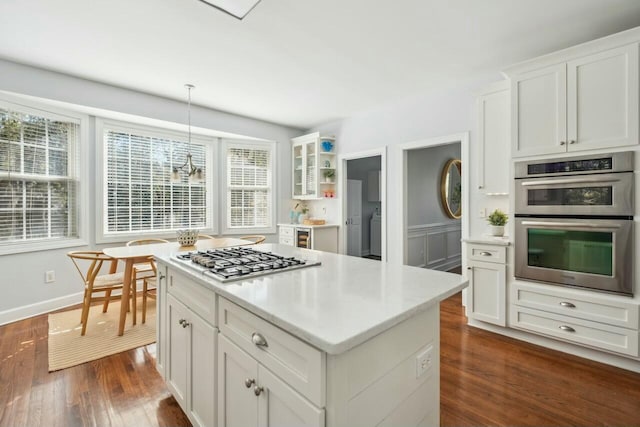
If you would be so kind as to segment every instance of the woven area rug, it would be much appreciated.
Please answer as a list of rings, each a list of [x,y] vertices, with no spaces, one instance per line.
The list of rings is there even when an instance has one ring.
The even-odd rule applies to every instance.
[[[120,309],[120,301],[115,301],[110,303],[107,313],[102,313],[102,305],[96,305],[91,307],[85,336],[81,336],[81,309],[49,314],[48,319],[49,328],[48,339],[49,372],[55,371],[105,357],[114,354],[155,342],[156,338],[155,328],[156,320],[155,300],[148,300],[147,316],[145,325],[141,323],[142,313],[142,302],[140,298],[138,302],[137,325],[131,326],[131,313],[127,313],[127,319],[124,336],[117,336],[117,332]]]

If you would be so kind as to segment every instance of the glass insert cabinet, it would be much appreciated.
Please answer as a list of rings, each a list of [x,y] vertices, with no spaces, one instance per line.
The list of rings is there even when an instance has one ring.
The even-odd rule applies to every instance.
[[[335,175],[337,164],[337,157],[335,151],[335,138],[322,136],[317,132],[292,139],[292,199],[319,199],[325,197],[335,197]]]

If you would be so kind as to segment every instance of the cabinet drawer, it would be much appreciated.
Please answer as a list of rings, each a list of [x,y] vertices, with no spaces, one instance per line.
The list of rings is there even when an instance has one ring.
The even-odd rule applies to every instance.
[[[287,237],[293,237],[294,233],[294,227],[280,226],[279,234],[280,238]]]
[[[287,245],[294,246],[294,238],[292,237],[286,237],[280,236],[279,239],[279,243],[282,244]]]
[[[570,317],[514,305],[510,306],[510,326],[535,332],[564,340],[631,356],[638,357],[638,331]]]
[[[574,290],[556,286],[531,284],[526,283],[514,282],[511,287],[511,302],[518,305],[601,323],[638,330],[639,324],[639,306],[630,302],[623,301],[621,297],[600,295],[596,293],[578,290]]]
[[[477,261],[499,263],[506,263],[506,247],[502,246],[486,245],[472,244],[468,244],[467,249],[467,255],[469,260],[473,260]]]
[[[215,304],[216,295],[213,291],[201,286],[189,279],[173,270],[169,268],[167,281],[168,285],[167,288],[168,292],[185,305],[204,319],[211,325],[215,327],[217,319],[216,312],[216,302]]]
[[[323,407],[325,399],[325,375],[326,357],[324,353],[224,298],[219,298],[219,319],[220,331],[228,338],[262,364],[268,368],[280,378],[319,407]],[[265,345],[253,344],[260,336],[265,339]]]

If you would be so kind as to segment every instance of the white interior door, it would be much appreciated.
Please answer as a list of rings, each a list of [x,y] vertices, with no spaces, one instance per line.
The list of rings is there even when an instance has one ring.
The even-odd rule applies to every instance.
[[[347,180],[347,192],[346,196],[347,206],[347,219],[346,223],[347,231],[347,254],[354,256],[361,256],[362,222],[362,181],[358,180]]]

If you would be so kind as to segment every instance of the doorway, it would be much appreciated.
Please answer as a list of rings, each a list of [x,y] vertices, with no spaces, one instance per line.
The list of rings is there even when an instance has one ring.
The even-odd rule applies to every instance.
[[[343,155],[340,160],[343,172],[341,181],[342,191],[345,196],[342,200],[343,224],[341,236],[341,253],[353,256],[368,258],[381,261],[386,260],[386,226],[385,215],[386,149],[379,149],[366,152]]]
[[[462,247],[461,240],[468,237],[469,175],[468,171],[469,133],[457,134],[423,140],[401,145],[401,156],[403,180],[403,187],[401,193],[401,204],[403,211],[401,216],[402,248],[402,259],[404,264],[445,271],[455,269],[460,270],[466,260],[462,256]],[[461,161],[461,172],[457,202],[460,207],[460,218],[451,217],[450,212],[444,205],[442,193],[449,194],[442,184],[446,177],[444,170],[453,158]]]

